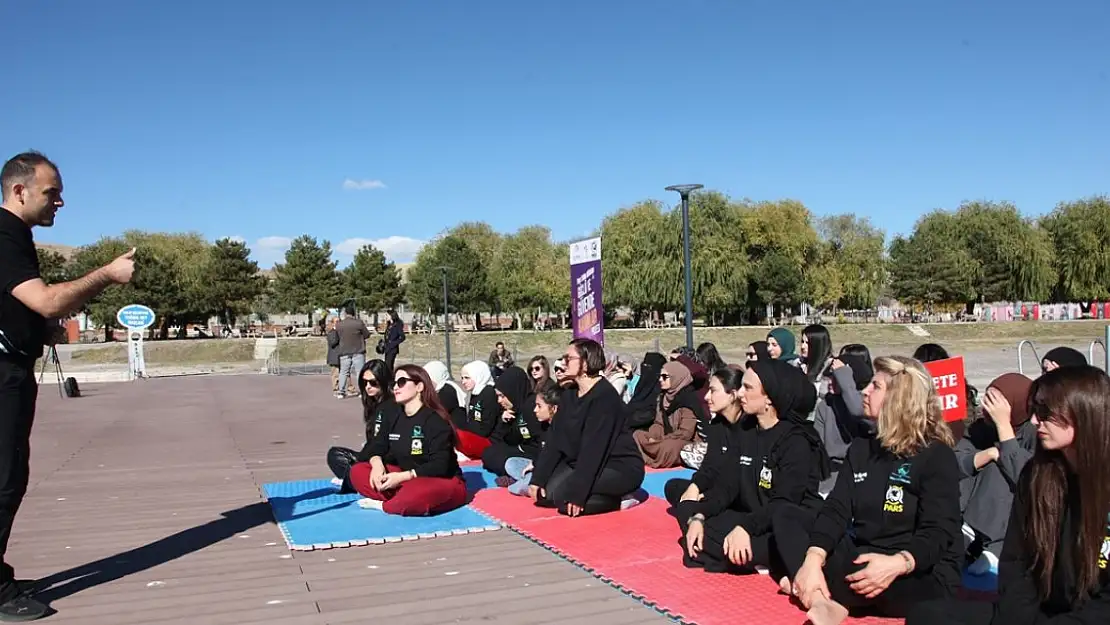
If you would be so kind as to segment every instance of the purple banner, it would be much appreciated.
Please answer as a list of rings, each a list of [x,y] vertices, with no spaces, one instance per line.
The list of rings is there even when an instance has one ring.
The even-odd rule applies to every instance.
[[[570,265],[572,305],[572,325],[574,338],[585,338],[594,340],[604,345],[601,267],[601,238],[595,238],[572,243],[570,247]]]

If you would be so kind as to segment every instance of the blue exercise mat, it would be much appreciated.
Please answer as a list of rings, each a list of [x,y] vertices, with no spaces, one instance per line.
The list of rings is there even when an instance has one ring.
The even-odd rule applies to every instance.
[[[423,539],[495,530],[500,529],[500,524],[467,506],[439,515],[427,517],[405,517],[390,515],[378,510],[360,508],[356,502],[362,497],[357,494],[340,495],[330,480],[304,480],[264,484],[263,488],[282,533],[290,549],[303,551]],[[468,468],[463,471],[469,493],[494,485],[493,476],[477,468]]]
[[[642,488],[649,493],[649,494],[665,500],[665,494],[664,489],[665,485],[669,480],[677,478],[690,479],[695,471],[687,468],[676,468],[672,469],[659,471],[648,471],[642,484]]]

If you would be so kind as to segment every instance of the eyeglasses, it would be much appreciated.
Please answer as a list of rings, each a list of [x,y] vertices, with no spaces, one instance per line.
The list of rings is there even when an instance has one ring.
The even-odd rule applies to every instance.
[[[749,359],[753,359],[757,358],[757,354],[754,352],[748,352],[744,355]]]
[[[660,380],[668,380],[672,377],[668,374],[664,373],[659,375]]]
[[[363,381],[365,386],[372,388],[379,388],[380,386],[379,382],[375,379],[365,379],[364,377]]]
[[[403,388],[407,384],[415,382],[411,378],[405,377],[396,378],[393,383],[393,388],[398,389]]]
[[[542,372],[543,370],[542,366],[535,366],[531,367],[531,371],[536,372]]]

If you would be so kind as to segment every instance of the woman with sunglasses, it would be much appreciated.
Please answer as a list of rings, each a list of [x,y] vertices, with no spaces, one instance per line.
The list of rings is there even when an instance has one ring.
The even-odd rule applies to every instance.
[[[501,412],[493,382],[492,371],[487,363],[480,361],[472,361],[463,367],[460,380],[462,388],[469,393],[465,414],[465,422],[457,429],[458,451],[470,459],[478,459],[489,445],[500,421]]]
[[[1050,371],[1033,382],[1030,391],[1030,410],[1039,443],[1018,481],[999,568],[999,590],[997,603],[950,600],[922,604],[910,612],[906,625],[1090,625],[1110,623],[1110,480],[1106,480],[1106,467],[1110,460],[1110,378],[1093,366],[1071,366]]]
[[[606,365],[603,349],[597,342],[587,339],[575,339],[565,353],[566,375],[575,379],[576,391],[562,394],[557,418],[548,433],[546,443],[535,465],[529,490],[532,498],[540,507],[554,507],[570,517],[615,511],[620,509],[623,498],[639,489],[645,474],[643,461],[631,433],[626,426],[623,410],[624,405],[616,391],[601,375]]]
[[[355,492],[348,479],[351,466],[359,462],[366,462],[369,458],[369,449],[376,434],[395,419],[399,411],[388,387],[393,375],[382,359],[374,359],[364,364],[359,374],[358,381],[359,394],[362,402],[365,431],[365,442],[360,451],[338,446],[329,449],[327,455],[327,464],[336,477],[333,481],[345,493]]]
[[[424,516],[446,512],[460,507],[466,503],[467,491],[454,449],[455,435],[450,419],[439,400],[433,384],[425,371],[416,365],[403,365],[395,372],[392,387],[393,398],[400,409],[392,423],[384,424],[370,445],[368,462],[355,464],[350,471],[350,483],[365,499],[358,501],[361,507],[381,510],[389,514],[408,516]]]
[[[685,444],[694,442],[699,420],[709,420],[701,401],[692,385],[692,375],[686,367],[676,360],[665,364],[659,377],[661,392],[653,424],[648,429],[634,431],[633,436],[642,453],[645,463],[653,468],[660,469],[681,466],[680,454]]]
[[[542,355],[537,355],[530,360],[527,370],[532,383],[532,392],[537,394],[541,393],[544,389],[555,384],[552,378],[551,369],[548,359]]]

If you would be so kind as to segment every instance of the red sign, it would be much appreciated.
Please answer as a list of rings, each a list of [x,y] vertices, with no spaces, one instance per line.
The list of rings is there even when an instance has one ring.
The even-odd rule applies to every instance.
[[[967,415],[967,404],[966,383],[963,358],[961,356],[942,360],[923,363],[932,376],[935,387],[941,403],[945,422],[963,421]]]

